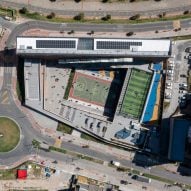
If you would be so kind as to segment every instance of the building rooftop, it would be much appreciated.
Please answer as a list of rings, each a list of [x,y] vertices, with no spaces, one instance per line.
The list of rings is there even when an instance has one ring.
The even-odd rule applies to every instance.
[[[44,37],[17,37],[17,54],[70,54],[79,55],[83,54],[92,55],[107,55],[132,56],[130,55],[139,56],[151,56],[168,57],[170,54],[171,43],[170,40],[161,40],[143,39],[145,40],[139,39],[111,39],[89,38],[72,38]]]

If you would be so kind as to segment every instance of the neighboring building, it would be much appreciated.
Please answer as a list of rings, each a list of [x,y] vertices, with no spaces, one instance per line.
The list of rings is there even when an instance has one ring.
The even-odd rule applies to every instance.
[[[180,119],[172,118],[170,122],[170,134],[169,147],[168,156],[169,160],[183,162],[185,157],[185,151],[186,143],[188,136],[188,131],[190,124],[191,126],[191,121],[186,120],[184,119]]]

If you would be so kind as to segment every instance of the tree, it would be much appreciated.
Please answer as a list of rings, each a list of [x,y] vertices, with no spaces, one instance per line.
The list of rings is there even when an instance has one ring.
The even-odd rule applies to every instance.
[[[136,20],[140,18],[140,14],[137,14],[132,16],[128,19],[131,20]]]
[[[131,32],[126,33],[126,36],[131,36],[135,33],[131,31]]]
[[[110,1],[108,0],[102,0],[102,3],[106,3]]]
[[[74,20],[83,20],[84,18],[84,13],[82,12],[78,14],[79,15],[74,16]]]
[[[103,19],[101,20],[107,21],[111,19],[111,15],[109,14],[108,14],[100,19]]]
[[[190,10],[187,10],[182,13],[185,15],[191,13],[188,11]]]
[[[47,18],[50,19],[54,18],[56,16],[54,12],[51,12],[48,16],[47,14]]]
[[[159,18],[162,18],[166,16],[166,12],[162,12],[164,13],[158,15]]]
[[[19,13],[24,14],[28,13],[28,9],[26,7],[22,7],[19,11]]]

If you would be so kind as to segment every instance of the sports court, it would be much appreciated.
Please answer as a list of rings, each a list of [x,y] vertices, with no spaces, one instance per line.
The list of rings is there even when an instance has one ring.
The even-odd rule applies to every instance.
[[[130,77],[128,84],[123,101],[122,106],[120,113],[126,115],[130,116],[134,118],[139,119],[141,115],[144,105],[149,88],[151,80],[152,74],[148,72],[141,70],[136,69],[132,69]]]
[[[113,103],[116,97],[116,95],[115,86],[111,88],[111,82],[106,80],[102,79],[92,76],[76,72],[73,81],[72,86],[70,90],[69,97],[72,98],[82,101],[86,102],[100,106],[104,107],[107,104],[105,103],[110,103],[109,106],[109,107],[113,107]]]

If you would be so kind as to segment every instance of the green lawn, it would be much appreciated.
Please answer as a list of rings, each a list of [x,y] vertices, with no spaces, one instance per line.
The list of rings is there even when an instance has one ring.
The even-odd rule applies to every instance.
[[[59,122],[57,127],[57,131],[59,131],[64,132],[62,133],[72,134],[73,128],[66,124],[62,123]]]
[[[147,72],[135,69],[132,69],[130,78],[126,92],[124,98],[121,110],[120,112],[123,114],[131,116],[138,119],[139,118],[140,118],[142,110],[143,109],[146,98],[148,92],[152,74],[151,74]]]
[[[4,117],[0,117],[0,136],[1,134],[0,141],[0,152],[7,152],[15,148],[18,143],[20,139],[20,132],[19,128],[16,123],[12,120],[8,118]]]

